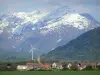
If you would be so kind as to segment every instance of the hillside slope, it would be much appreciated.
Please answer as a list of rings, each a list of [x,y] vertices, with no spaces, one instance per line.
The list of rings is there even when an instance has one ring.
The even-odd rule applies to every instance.
[[[43,59],[56,60],[100,60],[100,27],[96,28],[81,35],[77,38],[69,42],[68,44],[61,46],[50,52],[49,53],[42,56]]]

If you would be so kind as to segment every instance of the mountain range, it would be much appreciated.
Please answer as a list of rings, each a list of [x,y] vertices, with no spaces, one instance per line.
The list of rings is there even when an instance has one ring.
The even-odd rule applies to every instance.
[[[63,6],[65,7],[61,7],[53,11],[49,12],[41,12],[37,10],[32,12],[18,12],[14,13],[0,14],[0,51],[7,52],[16,52],[18,54],[17,52],[22,52],[24,55],[24,52],[29,52],[31,48],[31,45],[35,48],[38,50],[34,52],[38,53],[36,54],[38,55],[42,54],[47,53],[52,50],[59,46],[61,46],[76,38],[82,34],[92,29],[96,28],[100,26],[100,23],[93,18],[90,14],[85,13],[79,14],[74,10],[68,7],[69,6]]]
[[[100,59],[100,40],[99,42],[100,38],[100,34],[99,36],[100,32],[100,27],[96,28],[85,33],[81,35],[75,39],[72,40],[68,43],[62,46],[60,46],[55,49],[47,54],[43,55],[42,58],[42,59],[46,60],[50,59],[48,60],[82,60],[95,61],[99,61]]]

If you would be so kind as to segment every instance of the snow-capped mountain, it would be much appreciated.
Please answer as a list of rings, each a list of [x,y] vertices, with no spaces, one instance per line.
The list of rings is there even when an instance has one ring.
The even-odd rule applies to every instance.
[[[7,47],[7,49],[19,51],[29,51],[30,49],[30,44],[32,45],[40,51],[44,53],[45,52],[47,52],[59,46],[64,45],[64,44],[69,42],[70,40],[74,39],[83,33],[92,29],[96,28],[96,27],[100,26],[99,22],[95,22],[95,20],[92,20],[88,18],[85,16],[79,14],[72,9],[66,6],[58,8],[54,11],[50,12],[46,12],[34,11],[29,13],[23,12],[12,13],[4,14],[0,15],[0,41],[1,49],[5,49],[6,45]],[[3,39],[5,40],[2,40]]]
[[[4,14],[0,16],[0,28],[2,28],[2,29],[8,26],[12,27],[11,28],[11,30],[13,34],[18,33],[19,35],[21,30],[22,32],[22,29],[26,27],[27,25],[32,24],[33,25],[44,17],[47,13],[42,13],[39,11],[34,11],[30,13],[23,12],[13,13]]]

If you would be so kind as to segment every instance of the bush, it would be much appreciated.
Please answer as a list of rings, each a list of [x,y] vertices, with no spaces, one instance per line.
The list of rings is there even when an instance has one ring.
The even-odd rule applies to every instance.
[[[0,71],[16,71],[16,66],[12,66],[8,67],[5,65],[0,65]]]
[[[90,65],[86,66],[87,67],[83,70],[94,70],[92,66]]]
[[[100,70],[100,65],[96,66],[97,68],[97,70]]]
[[[11,66],[11,68],[8,68],[8,71],[16,71],[16,66]]]
[[[79,69],[78,68],[77,65],[72,65],[71,70],[75,71]]]
[[[6,66],[2,65],[0,65],[0,71],[7,71],[8,70]]]
[[[66,70],[68,70],[67,65],[66,63],[63,63],[62,68],[63,66],[63,71]]]

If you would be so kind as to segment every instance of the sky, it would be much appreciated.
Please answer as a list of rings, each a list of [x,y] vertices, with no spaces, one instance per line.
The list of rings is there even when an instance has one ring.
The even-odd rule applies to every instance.
[[[46,11],[51,11],[63,6],[67,6],[75,10],[76,12],[81,13],[87,13],[91,14],[94,18],[100,22],[100,0],[0,0],[0,13],[15,12],[31,12],[35,10]]]

